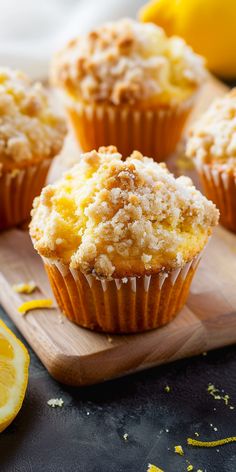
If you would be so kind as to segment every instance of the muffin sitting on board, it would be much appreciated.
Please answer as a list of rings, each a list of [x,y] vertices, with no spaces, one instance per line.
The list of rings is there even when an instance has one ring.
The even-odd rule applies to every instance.
[[[30,80],[23,73],[0,67],[0,230],[22,223],[29,218],[33,200],[35,196],[39,195],[44,184],[52,158],[61,150],[66,129],[63,120],[52,111],[47,93],[40,83],[31,84]]]
[[[192,128],[190,138],[187,144],[187,156],[193,158],[203,186],[204,191],[207,197],[215,202],[220,211],[220,222],[227,228],[236,232],[236,88],[223,97],[215,100],[207,111]]]
[[[135,150],[125,161],[113,146],[83,154],[79,162],[57,182],[44,188],[40,196],[35,200],[30,231],[34,246],[43,259],[56,298],[61,309],[70,320],[80,325],[91,329],[116,333],[145,331],[168,323],[177,313],[186,301],[191,281],[197,266],[201,252],[218,220],[218,211],[213,203],[207,200],[192,184],[191,180],[185,177],[174,178],[169,172],[164,164],[158,164]]]
[[[56,55],[52,67],[52,83],[63,91],[65,105],[76,135],[83,151],[87,151],[100,146],[114,144],[123,155],[128,155],[135,149],[139,149],[144,155],[150,155],[156,160],[161,161],[174,151],[179,140],[186,120],[192,108],[196,93],[206,75],[202,59],[191,50],[182,39],[175,37],[168,38],[163,30],[153,24],[143,24],[130,19],[125,19],[108,23],[87,34],[70,41],[66,47]]]

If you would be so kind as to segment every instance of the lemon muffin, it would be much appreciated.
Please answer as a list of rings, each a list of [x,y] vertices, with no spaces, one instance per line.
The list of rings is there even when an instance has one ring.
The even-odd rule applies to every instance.
[[[191,281],[197,266],[201,252],[218,220],[218,211],[213,203],[209,201],[198,191],[187,177],[174,178],[164,164],[158,164],[135,150],[125,161],[115,147],[101,148],[82,155],[80,161],[57,182],[44,188],[40,196],[35,199],[30,231],[34,246],[43,259],[56,298],[61,309],[69,319],[82,326],[92,329],[115,333],[144,331],[166,324],[173,318],[185,303]]]
[[[40,83],[31,84],[30,79],[21,72],[0,67],[0,230],[19,224],[29,218],[34,196],[39,195],[44,184],[52,158],[59,152],[62,146],[65,133],[65,125],[63,120],[54,113],[50,105],[48,94]]]
[[[191,50],[182,39],[175,37],[168,38],[162,29],[153,24],[145,24],[129,19],[123,19],[116,22],[111,22],[99,27],[85,36],[81,36],[69,42],[65,48],[56,55],[52,65],[52,83],[61,90],[71,123],[83,151],[88,151],[99,146],[114,144],[123,155],[129,155],[133,149],[138,149],[146,155],[151,155],[156,160],[161,161],[174,151],[186,120],[192,107],[196,93],[206,74],[202,59]]]
[[[187,144],[187,156],[193,158],[203,186],[206,196],[215,202],[220,211],[220,222],[227,228],[236,232],[236,89],[233,90],[221,98],[215,100],[207,111],[192,128],[190,137]]]

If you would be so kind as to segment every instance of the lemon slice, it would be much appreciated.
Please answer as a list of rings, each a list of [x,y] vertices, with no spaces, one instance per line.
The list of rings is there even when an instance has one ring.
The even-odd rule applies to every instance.
[[[20,409],[24,398],[28,380],[29,355],[27,350],[21,342],[17,338],[7,327],[0,319],[0,433],[13,421]]]

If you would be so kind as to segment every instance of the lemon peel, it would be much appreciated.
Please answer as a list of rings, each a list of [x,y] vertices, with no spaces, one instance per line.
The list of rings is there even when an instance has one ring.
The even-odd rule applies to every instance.
[[[221,439],[214,441],[201,441],[190,438],[187,438],[187,444],[192,446],[201,447],[215,447],[223,445],[234,442],[236,442],[236,436],[234,437],[229,437],[222,439]]]
[[[23,304],[18,307],[18,311],[22,314],[24,314],[34,309],[47,308],[48,308],[52,307],[53,303],[54,302],[50,299],[36,299],[34,300],[28,301],[23,303]]]

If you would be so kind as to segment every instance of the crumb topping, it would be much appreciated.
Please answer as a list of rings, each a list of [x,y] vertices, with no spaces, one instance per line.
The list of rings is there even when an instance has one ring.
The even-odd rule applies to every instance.
[[[118,21],[107,23],[86,35],[78,37],[68,43],[64,49],[56,54],[52,67],[52,79],[55,85],[63,88],[73,97],[78,98],[89,103],[96,103],[107,102],[113,105],[120,105],[128,103],[143,103],[168,103],[172,101],[178,102],[191,96],[196,90],[206,75],[202,58],[194,53],[190,47],[179,37],[167,37],[163,29],[151,23],[142,23],[129,19],[122,19]]]
[[[187,156],[194,159],[201,164],[211,164],[217,166],[221,166],[223,170],[232,169],[236,174],[236,88],[223,97],[215,100],[206,112],[202,116],[192,128],[190,137],[187,146]]]
[[[0,166],[3,167],[11,163],[28,161],[32,159],[40,160],[47,157],[52,157],[58,153],[62,146],[66,129],[64,122],[52,109],[46,89],[39,83],[32,84],[27,76],[21,72],[12,70],[5,68],[0,68]]]
[[[163,269],[180,267],[187,261],[193,258],[204,246],[213,226],[218,222],[218,211],[213,203],[207,200],[193,185],[190,179],[182,176],[176,179],[167,169],[165,164],[158,164],[135,150],[124,162],[115,147],[101,148],[82,155],[80,161],[57,182],[44,188],[40,196],[35,199],[30,231],[35,247],[42,256],[56,259],[69,264],[71,268],[78,268],[85,273],[92,273],[99,277],[123,277],[130,275],[138,275]]]

